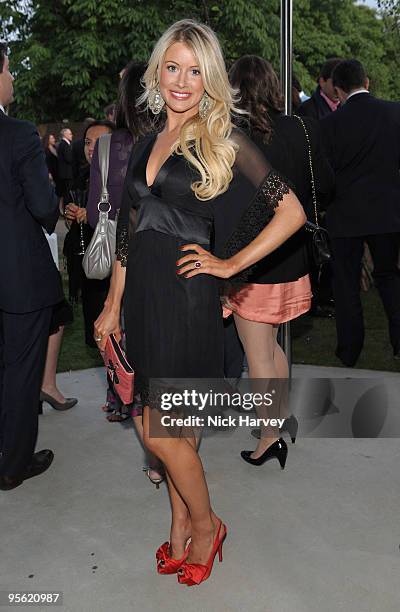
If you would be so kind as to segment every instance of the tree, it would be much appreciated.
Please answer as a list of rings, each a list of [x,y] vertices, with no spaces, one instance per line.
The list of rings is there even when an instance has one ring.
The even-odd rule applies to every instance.
[[[228,63],[247,53],[259,54],[269,60],[279,70],[280,0],[113,0],[8,0],[0,4],[2,37],[9,40],[11,49],[10,62],[16,77],[16,103],[12,113],[38,122],[63,119],[78,120],[86,116],[102,116],[102,107],[115,99],[119,71],[131,59],[146,62],[157,38],[178,16],[191,17],[208,23],[219,35]],[[356,56],[366,64],[375,93],[389,98],[399,96],[395,63],[396,59],[395,44],[387,35],[387,25],[373,10],[354,4],[354,0],[296,0],[294,4],[294,67],[305,89],[312,90],[321,64],[330,56]]]

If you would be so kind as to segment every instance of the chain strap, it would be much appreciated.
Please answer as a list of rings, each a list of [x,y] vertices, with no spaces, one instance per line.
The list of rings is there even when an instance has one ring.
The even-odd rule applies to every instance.
[[[292,116],[297,119],[301,124],[303,128],[307,142],[309,163],[311,180],[312,193],[312,197],[314,209],[315,217],[315,224],[319,229],[317,203],[315,183],[313,167],[312,158],[311,145],[307,129],[301,117],[297,115]]]

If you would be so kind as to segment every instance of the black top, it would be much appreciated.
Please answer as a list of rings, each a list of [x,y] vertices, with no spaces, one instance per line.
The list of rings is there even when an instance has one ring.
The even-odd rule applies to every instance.
[[[296,110],[296,114],[314,119],[319,120],[329,115],[333,112],[326,101],[321,95],[321,89],[319,84],[316,89],[312,94],[310,98],[302,103]]]
[[[172,154],[161,168],[151,187],[146,185],[146,166],[156,138],[155,134],[147,136],[134,146],[126,177],[117,231],[117,259],[127,267],[124,300],[124,308],[128,357],[136,371],[135,384],[137,389],[144,392],[149,377],[223,377],[223,325],[219,293],[219,280],[212,276],[202,274],[188,280],[176,274],[176,262],[182,255],[181,246],[194,243],[225,257],[242,248],[254,238],[274,214],[274,209],[289,189],[272,169],[256,146],[237,129],[232,136],[239,147],[233,169],[233,178],[227,191],[212,200],[201,202],[191,189],[192,182],[200,177],[181,155]]]
[[[346,237],[395,232],[400,232],[400,104],[378,99],[367,93],[360,93],[354,95],[337,111],[322,121],[321,127],[326,151],[336,175],[336,186],[334,198],[327,212],[328,229],[333,237]]]
[[[0,309],[11,313],[27,313],[55,304],[63,299],[59,274],[52,257],[51,252],[42,227],[50,233],[54,231],[58,217],[58,202],[50,183],[43,149],[35,126],[31,123],[10,118],[0,111],[0,225],[2,232],[0,243]]]
[[[84,148],[84,139],[74,140],[71,146],[72,148],[72,161],[73,179],[74,189],[79,189],[83,190],[87,187],[86,183],[88,178],[90,174],[90,166],[86,159]]]
[[[255,132],[252,137],[271,164],[290,184],[304,208],[308,219],[315,224],[315,214],[312,202],[311,177],[307,142],[303,128],[298,119],[270,112],[270,116],[274,133],[269,143],[263,143],[262,134]],[[257,265],[257,271],[249,280],[256,283],[279,283],[297,280],[308,272],[308,265],[306,244],[307,236],[302,228],[276,251]],[[323,150],[319,125],[317,121],[307,118],[302,118],[309,136],[316,187],[318,193],[317,198],[319,204],[330,194],[334,184],[334,174],[327,160]]]
[[[57,184],[58,176],[58,160],[57,155],[52,152],[49,148],[46,148],[45,153],[46,162],[48,169],[49,173],[50,173],[55,184]]]
[[[72,144],[68,144],[63,138],[59,144],[57,149],[58,159],[58,169],[59,179],[64,180],[73,180],[73,157]]]

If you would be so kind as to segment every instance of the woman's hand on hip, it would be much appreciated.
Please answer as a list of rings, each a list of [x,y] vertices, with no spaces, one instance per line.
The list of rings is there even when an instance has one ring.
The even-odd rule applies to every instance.
[[[180,249],[183,251],[193,251],[195,252],[184,256],[177,261],[177,274],[186,278],[190,278],[200,274],[208,274],[220,278],[229,278],[236,273],[235,268],[230,259],[221,259],[213,255],[197,244],[187,244]]]
[[[114,334],[118,342],[121,338],[120,317],[120,312],[116,310],[105,307],[97,319],[94,324],[94,338],[101,353],[105,350],[106,343],[109,335]]]

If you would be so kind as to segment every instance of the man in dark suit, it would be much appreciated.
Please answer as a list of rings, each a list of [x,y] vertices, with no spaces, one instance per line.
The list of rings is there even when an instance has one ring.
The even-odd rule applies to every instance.
[[[335,68],[342,60],[339,58],[330,58],[322,65],[318,79],[318,83],[317,87],[309,99],[303,102],[296,110],[296,114],[313,118],[319,120],[335,111],[339,105],[339,101],[332,82],[332,75]]]
[[[50,233],[54,230],[58,216],[57,199],[50,184],[44,155],[39,136],[33,124],[7,117],[4,110],[13,98],[13,78],[9,71],[5,44],[0,44],[0,224],[2,231],[0,246],[0,373],[0,490],[14,489],[26,479],[39,474],[46,470],[52,462],[53,454],[49,449],[34,453],[37,438],[39,397],[45,361],[52,306],[63,299],[60,280],[43,229]]]
[[[369,82],[362,64],[356,60],[348,60],[340,63],[334,70],[333,79],[342,107],[336,112],[322,120],[324,139],[327,153],[336,175],[336,189],[334,198],[327,212],[327,224],[332,240],[334,277],[333,282],[336,307],[337,345],[336,353],[345,365],[354,366],[363,347],[364,330],[360,291],[361,265],[365,242],[368,244],[374,264],[373,276],[388,318],[390,339],[395,356],[400,357],[400,272],[398,266],[400,235],[400,104],[377,99],[368,92]]]
[[[67,128],[62,128],[60,135],[60,141],[57,148],[58,164],[58,172],[60,187],[60,192],[64,200],[64,204],[68,203],[69,192],[72,188],[74,176],[74,164],[72,144],[73,136],[71,129]]]

